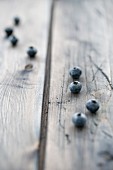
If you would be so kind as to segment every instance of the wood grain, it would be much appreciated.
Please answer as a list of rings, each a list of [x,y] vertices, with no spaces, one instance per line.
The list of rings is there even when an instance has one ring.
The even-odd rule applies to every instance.
[[[38,148],[40,136],[40,127],[42,107],[43,91],[44,86],[45,64],[46,58],[49,28],[50,15],[51,7],[51,0],[33,0],[35,1],[27,0],[21,1],[15,0],[10,0],[10,2],[7,0],[1,1],[0,2],[0,67],[0,72],[1,70],[0,79],[0,170],[33,170],[37,169],[38,165]],[[13,26],[15,30],[15,35],[19,38],[19,42],[18,47],[12,48],[8,40],[4,38],[4,30],[6,26]],[[35,46],[39,51],[37,56],[35,60],[30,60],[26,54],[26,51],[29,46]],[[15,27],[13,25],[13,17],[17,15],[21,18],[21,23],[19,27]],[[32,64],[34,68],[30,71],[25,69],[26,64]]]
[[[112,91],[113,56],[112,44],[113,40],[113,0],[97,0],[93,1],[87,0],[73,0],[67,1],[61,0],[63,1],[55,1],[54,17],[54,21],[52,33],[52,55],[51,72],[50,91],[49,102],[48,119],[47,140],[45,160],[45,170],[89,170],[113,170],[113,124],[112,126],[113,118],[113,96],[112,98],[113,89]],[[81,93],[78,95],[71,94],[68,87],[72,80],[68,72],[70,67],[78,65],[83,69],[83,73],[80,79],[83,86]],[[72,114],[79,111],[86,113],[88,120],[86,127],[84,129],[80,130],[74,127],[71,120]],[[85,105],[86,101],[91,98],[97,98],[101,106],[96,115],[93,115],[86,110]]]

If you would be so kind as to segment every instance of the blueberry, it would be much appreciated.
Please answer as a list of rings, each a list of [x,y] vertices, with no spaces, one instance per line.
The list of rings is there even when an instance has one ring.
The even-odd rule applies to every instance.
[[[72,122],[73,122],[75,126],[80,127],[81,127],[85,126],[87,119],[86,115],[82,113],[75,113],[72,117]]]
[[[81,77],[82,72],[81,68],[77,66],[78,67],[75,67],[69,70],[69,73],[73,79],[79,79],[80,75]]]
[[[8,27],[4,30],[6,34],[6,37],[8,37],[12,35],[13,33],[13,29],[10,27]]]
[[[97,100],[93,99],[91,99],[87,101],[86,106],[86,107],[90,112],[95,113],[99,108],[99,102],[98,104]]]
[[[35,58],[35,56],[37,53],[37,49],[31,46],[31,47],[28,48],[27,53],[30,58]]]
[[[81,91],[82,85],[79,81],[75,81],[73,82],[69,85],[70,92],[71,91],[73,93],[79,93]]]
[[[11,36],[10,39],[10,41],[13,47],[17,45],[18,41],[17,37],[13,36]]]
[[[17,15],[15,18],[14,16],[14,25],[17,26],[20,24],[20,19]]]

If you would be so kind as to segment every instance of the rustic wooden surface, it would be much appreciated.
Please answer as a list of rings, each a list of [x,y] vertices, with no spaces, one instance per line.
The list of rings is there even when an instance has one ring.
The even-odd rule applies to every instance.
[[[113,91],[112,81],[113,67],[113,52],[112,48],[113,38],[113,1],[111,0],[70,0],[55,1],[52,35],[52,56],[51,69],[50,92],[49,101],[48,122],[45,163],[45,170],[89,170],[113,170],[113,99],[112,95]],[[78,65],[83,69],[83,73],[80,79],[83,85],[82,92],[78,95],[74,95],[70,93],[68,87],[72,80],[68,73],[69,68],[77,65]],[[84,112],[88,117],[88,122],[86,126],[82,131],[74,127],[71,121],[72,114],[79,111]],[[100,103],[101,107],[96,115],[92,115],[86,110],[85,105],[86,101],[91,98],[96,98]]]
[[[32,0],[34,1],[28,0],[9,0],[11,1],[6,0],[2,1],[2,0],[0,2],[0,67],[1,72],[0,77],[0,170],[33,170],[37,169],[38,165],[38,150],[40,135],[40,127],[42,107],[43,92],[44,82],[45,68],[45,64],[47,52],[47,48],[49,28],[50,17],[51,7],[51,0]],[[4,38],[4,29],[8,26],[13,26],[13,17],[16,15],[20,16],[21,20],[21,25],[14,28],[15,32],[20,41],[17,47],[13,48],[10,45],[9,41]],[[35,46],[39,52],[35,60],[31,60],[26,56],[26,51],[29,46]],[[33,68],[31,71],[25,70],[26,64],[33,64]]]
[[[113,72],[113,52],[112,48],[113,38],[113,0],[54,0],[52,4],[52,0],[26,0],[22,1],[12,0],[4,0],[0,0],[0,68],[1,72],[0,77],[0,170],[63,170],[113,170],[113,103],[113,80],[112,76]],[[83,73],[80,79],[83,86],[81,93],[77,95],[71,94],[68,87],[73,80],[69,75],[69,69],[77,65],[82,68]],[[9,41],[4,38],[4,28],[13,24],[12,18],[16,15],[19,15],[22,21],[20,27],[14,27],[15,33],[18,37],[20,41],[16,48],[11,47]],[[79,111],[86,113],[88,120],[86,127],[82,129],[75,128],[71,120],[72,114]],[[91,98],[96,98],[100,104],[100,108],[96,115],[89,113],[85,107],[85,102]],[[39,52],[35,60],[30,60],[26,55],[27,48],[32,45],[36,46]],[[25,69],[26,64],[33,64],[33,69],[30,71]]]

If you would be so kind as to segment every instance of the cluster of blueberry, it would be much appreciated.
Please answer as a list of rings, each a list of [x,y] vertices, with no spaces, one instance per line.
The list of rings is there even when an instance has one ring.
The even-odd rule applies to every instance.
[[[14,34],[14,29],[11,27],[7,27],[6,29],[5,27],[5,31],[4,29],[6,36],[6,37],[10,42],[13,47],[17,46],[19,40]],[[30,58],[35,58],[35,57],[37,53],[37,49],[32,46],[28,48],[27,53]],[[14,16],[14,24],[15,26],[19,26],[20,24],[20,19],[17,15],[15,18]]]
[[[18,43],[18,39],[14,34],[13,36],[14,31],[12,27],[7,27],[5,30],[6,35],[6,39],[7,37],[8,39],[11,43],[13,47],[17,45]],[[14,25],[17,26],[20,24],[20,20],[19,17],[14,17]]]
[[[72,116],[72,120],[75,125],[75,126],[79,127],[83,127],[86,123],[87,119],[86,115],[82,113],[76,113]],[[9,39],[13,47],[15,47],[18,43],[18,39],[13,33],[13,28],[9,27],[5,29],[6,37],[7,38]],[[88,100],[86,104],[86,108],[92,113],[96,113],[96,112],[99,108],[99,103],[94,99],[90,99],[92,100]],[[69,86],[69,88],[72,93],[76,93],[76,94],[80,92],[82,88],[82,84],[78,81],[73,81]],[[80,67],[75,67],[72,69],[70,69],[69,73],[73,79],[74,80],[78,80],[82,73],[82,71]],[[28,48],[27,53],[30,58],[35,58],[35,57],[37,53],[37,49],[32,46]],[[14,20],[14,25],[17,26],[20,24],[20,19],[19,17],[15,17]],[[32,64],[28,64],[30,65],[25,66],[25,69],[29,70],[33,68]]]
[[[72,121],[75,125],[75,126],[79,127],[83,127],[86,123],[87,119],[87,116],[83,113],[75,113],[72,117]],[[92,113],[96,113],[99,108],[99,104],[97,100],[95,99],[92,99],[88,100],[86,104],[86,108]],[[73,93],[78,93],[80,92],[82,88],[82,84],[78,81],[73,81],[69,86],[70,91]],[[78,80],[82,73],[82,71],[80,67],[75,67],[71,69],[70,69],[69,73],[74,80],[76,79]]]

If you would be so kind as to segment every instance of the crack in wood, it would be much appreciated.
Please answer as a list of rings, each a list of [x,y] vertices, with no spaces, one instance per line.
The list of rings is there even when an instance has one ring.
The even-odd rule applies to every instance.
[[[44,169],[45,157],[46,144],[47,132],[48,116],[48,109],[49,105],[51,102],[49,100],[50,81],[51,73],[51,56],[52,40],[52,31],[53,25],[54,9],[54,1],[52,1],[51,10],[50,19],[49,30],[48,43],[47,52],[46,61],[45,74],[44,87],[43,96],[42,111],[41,128],[40,139],[39,156],[39,164],[38,168],[39,170],[43,170]]]
[[[92,62],[95,67],[99,70],[106,79],[109,84],[110,87],[113,91],[113,85],[110,80],[106,73],[101,69],[103,68],[101,68],[95,63],[94,62],[91,57],[90,55],[89,58],[91,62]]]

